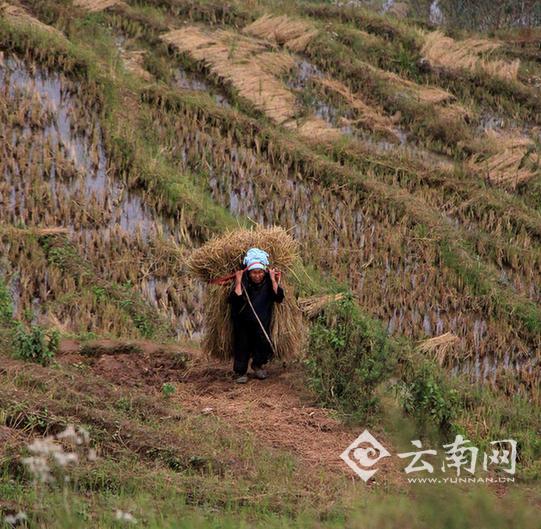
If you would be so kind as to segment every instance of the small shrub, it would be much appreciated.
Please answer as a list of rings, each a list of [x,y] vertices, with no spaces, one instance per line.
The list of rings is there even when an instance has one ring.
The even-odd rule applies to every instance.
[[[125,397],[121,397],[115,402],[114,406],[116,409],[125,413],[129,413],[132,412],[133,408],[132,402],[129,398]]]
[[[6,324],[10,322],[12,318],[13,312],[13,307],[10,294],[4,282],[0,279],[0,324]]]
[[[309,355],[305,363],[310,383],[324,405],[329,405],[340,410],[352,419],[362,421],[378,409],[378,398],[375,392],[376,387],[391,371],[391,351],[385,330],[380,324],[363,315],[350,295],[337,302],[328,305],[312,326],[310,332]]]
[[[15,347],[16,355],[23,360],[35,362],[45,365],[48,365],[57,352],[60,338],[59,332],[53,329],[48,331],[37,325],[32,325],[27,332],[25,326],[18,322],[15,333]]]
[[[176,390],[174,385],[170,383],[164,383],[162,386],[162,394],[167,398],[174,394]]]
[[[424,427],[430,423],[437,425],[443,431],[449,431],[453,429],[453,422],[457,415],[459,403],[459,396],[456,390],[449,387],[429,362],[424,362],[420,366],[418,364],[412,372],[397,384],[396,389],[405,412],[416,418],[420,426]]]

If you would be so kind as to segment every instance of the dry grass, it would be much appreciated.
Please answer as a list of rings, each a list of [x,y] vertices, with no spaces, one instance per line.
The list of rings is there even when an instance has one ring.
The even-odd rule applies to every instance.
[[[295,52],[303,52],[312,39],[318,34],[318,30],[313,27],[310,23],[300,20],[295,20],[285,15],[279,16],[275,16],[267,14],[261,17],[251,24],[243,28],[243,32],[250,35],[268,40]]]
[[[425,59],[434,66],[441,67],[451,71],[463,71],[482,72],[492,76],[514,81],[518,74],[520,63],[518,59],[511,62],[500,60],[490,60],[482,56],[490,53],[501,46],[499,42],[483,39],[468,39],[461,41],[456,41],[439,31],[426,34],[421,52]]]
[[[304,119],[296,121],[291,121],[284,124],[287,128],[293,129],[307,140],[318,142],[331,142],[336,141],[343,135],[340,131],[322,119],[316,116],[311,116]]]
[[[408,96],[423,104],[435,105],[445,103],[454,100],[455,98],[451,93],[443,89],[437,87],[421,85],[405,79],[394,73],[379,69],[373,68],[378,72],[378,77],[383,79],[391,84],[395,85],[403,94]]]
[[[121,0],[74,0],[74,5],[81,8],[91,12],[97,12],[102,11],[114,6],[123,5],[127,5]]]
[[[428,339],[424,340],[417,346],[417,350],[421,352],[431,354],[440,366],[444,364],[448,352],[453,345],[460,341],[459,337],[450,332]]]
[[[393,15],[398,18],[403,18],[407,17],[411,10],[408,2],[394,2],[387,12],[388,14]]]
[[[294,59],[284,52],[270,52],[266,46],[254,40],[227,30],[219,30],[209,34],[196,27],[191,26],[169,32],[161,38],[182,53],[187,53],[204,64],[223,81],[231,83],[238,91],[240,96],[250,101],[258,108],[278,123],[292,119],[297,110],[295,95],[289,91],[276,76],[294,67]]]
[[[438,111],[439,116],[446,120],[450,121],[461,120],[471,120],[472,116],[471,112],[463,106],[457,103],[452,103],[445,106],[439,106]]]
[[[329,303],[337,301],[343,299],[344,295],[342,292],[337,294],[332,294],[320,295],[312,296],[304,298],[300,298],[298,301],[299,306],[305,316],[309,318],[313,318],[317,316]]]
[[[486,152],[472,157],[467,166],[478,174],[482,175],[490,182],[495,185],[511,189],[515,189],[517,185],[527,181],[539,174],[538,163],[532,159],[531,153],[535,147],[533,140],[518,133],[502,133],[491,130],[487,131]]]
[[[200,279],[207,281],[223,276],[240,269],[243,257],[248,249],[255,246],[261,248],[269,253],[271,265],[287,273],[298,258],[298,243],[281,227],[263,228],[258,227],[254,229],[239,229],[214,238],[192,253],[188,261],[188,266],[192,273]],[[210,286],[206,292],[205,307],[205,334],[203,340],[203,349],[209,354],[218,358],[229,358],[232,353],[232,331],[230,307],[227,300],[230,288],[221,286]],[[301,312],[294,295],[287,283],[287,276],[282,285],[286,294],[283,303],[275,306],[271,327],[271,336],[279,359],[289,359],[301,355],[306,339],[306,331]]]
[[[151,81],[153,77],[143,66],[145,54],[147,52],[140,50],[134,50],[132,51],[125,51],[121,54],[126,70],[147,81]]]
[[[252,247],[258,247],[269,253],[272,266],[276,267],[282,270],[290,270],[294,263],[299,257],[298,243],[283,228],[275,226],[270,228],[241,229],[227,232],[208,241],[205,245],[193,252],[188,261],[188,267],[198,278],[206,282],[224,276],[237,270],[241,267],[244,256],[247,250]]]
[[[42,22],[31,15],[24,9],[20,7],[12,5],[6,2],[0,4],[0,16],[3,16],[11,22],[17,24],[31,25],[37,28],[58,36],[64,38],[63,33],[55,28]]]
[[[230,82],[238,91],[239,95],[246,99],[276,122],[296,131],[303,136],[318,141],[326,141],[338,139],[342,133],[319,117],[313,116],[301,121],[294,119],[298,112],[297,98],[278,77],[295,67],[296,63],[292,55],[283,51],[270,51],[267,44],[227,30],[219,30],[212,33],[206,33],[199,28],[192,26],[169,32],[161,38],[182,53],[187,53],[202,63],[224,82]]]
[[[353,124],[384,135],[393,139],[399,142],[399,138],[394,128],[392,119],[384,115],[382,110],[370,106],[366,103],[358,96],[352,93],[347,86],[337,80],[325,77],[314,79],[329,92],[339,95],[351,108],[355,110],[357,117],[354,121],[348,121],[348,124]]]

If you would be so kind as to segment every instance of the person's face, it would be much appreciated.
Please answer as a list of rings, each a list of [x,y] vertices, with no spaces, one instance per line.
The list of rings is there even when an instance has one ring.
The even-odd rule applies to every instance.
[[[265,275],[265,271],[261,269],[254,269],[256,270],[252,270],[248,271],[250,280],[254,282],[255,283],[259,283],[263,280]]]

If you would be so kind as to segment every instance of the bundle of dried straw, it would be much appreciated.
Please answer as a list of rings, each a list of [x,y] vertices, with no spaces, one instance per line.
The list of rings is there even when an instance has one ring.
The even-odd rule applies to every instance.
[[[282,360],[288,360],[301,355],[306,339],[306,330],[301,311],[298,305],[291,287],[287,283],[287,272],[299,258],[298,244],[287,231],[280,227],[263,228],[259,227],[252,229],[240,229],[217,236],[195,251],[188,260],[188,267],[195,276],[206,282],[225,276],[241,268],[243,258],[247,250],[252,247],[258,247],[269,253],[271,266],[282,270],[282,284],[285,294],[284,302],[275,305],[271,325],[271,337],[277,357]],[[209,354],[215,357],[226,359],[231,357],[233,333],[230,308],[227,299],[232,283],[226,286],[210,285],[206,293],[204,314],[205,322],[205,330],[203,340],[203,348]]]

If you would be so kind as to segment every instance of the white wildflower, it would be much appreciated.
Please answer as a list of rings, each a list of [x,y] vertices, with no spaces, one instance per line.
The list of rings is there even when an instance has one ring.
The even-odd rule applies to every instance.
[[[35,439],[31,444],[27,445],[29,451],[35,454],[39,454],[45,456],[55,453],[62,452],[63,450],[61,446],[54,442],[54,437],[48,436],[43,439]]]
[[[57,439],[65,440],[74,444],[80,445],[83,444],[88,444],[90,439],[89,432],[85,428],[78,426],[76,430],[73,424],[69,424],[65,430],[56,435]]]
[[[69,424],[64,431],[63,431],[56,435],[56,438],[59,439],[66,440],[66,441],[79,444],[81,443],[76,442],[80,439],[73,425]]]
[[[78,463],[79,458],[77,454],[72,452],[62,452],[60,453],[54,453],[53,456],[55,460],[59,465],[63,467],[71,463]]]
[[[56,470],[55,475],[59,472],[64,472],[65,467],[71,464],[77,465],[82,457],[84,459],[86,449],[81,446],[86,445],[90,442],[90,436],[87,430],[81,427],[70,424],[65,430],[55,436],[48,436],[44,438],[36,438],[26,447],[34,456],[23,458],[22,462],[35,479],[45,483],[55,482],[51,467]],[[62,440],[71,443],[74,449],[74,452],[66,452],[61,444],[56,440]],[[95,449],[89,449],[87,455],[88,461],[95,461],[97,457]],[[71,480],[66,474],[63,481],[67,482]]]
[[[17,514],[13,515],[8,515],[4,517],[4,522],[11,525],[15,525],[19,524],[19,523],[27,520],[27,516],[25,512],[21,511],[20,510]]]
[[[118,520],[127,522],[132,523],[137,523],[137,521],[135,517],[130,513],[129,512],[125,512],[119,509],[117,509],[115,515],[115,519]]]
[[[39,479],[41,481],[45,483],[54,481],[51,471],[47,461],[47,458],[43,456],[34,456],[30,457],[22,458],[22,463],[28,468],[29,472]]]
[[[89,444],[90,440],[90,435],[87,429],[83,428],[82,426],[78,426],[78,430],[80,435],[82,438],[82,442],[85,444]]]

